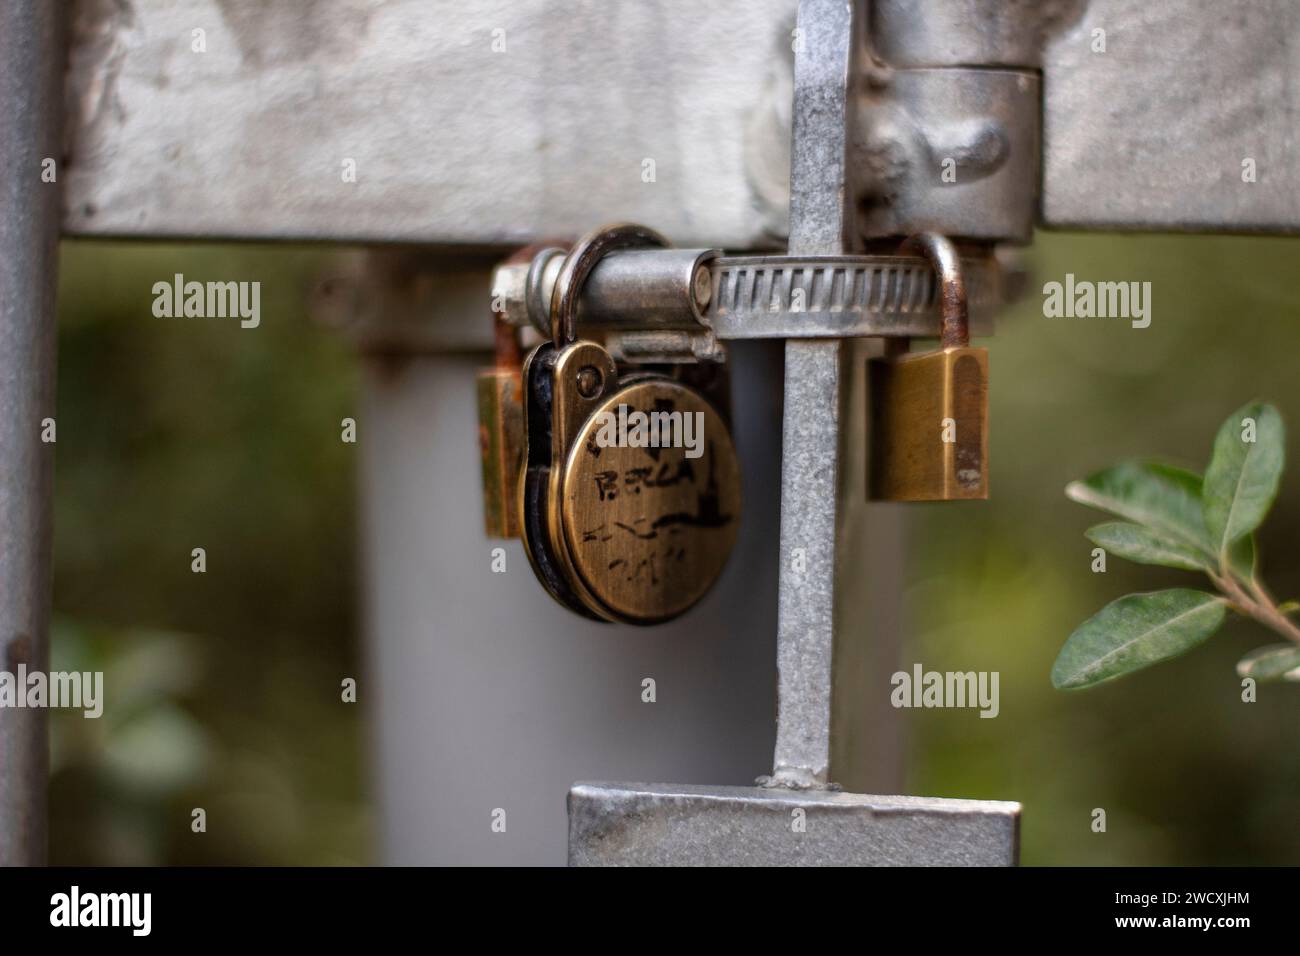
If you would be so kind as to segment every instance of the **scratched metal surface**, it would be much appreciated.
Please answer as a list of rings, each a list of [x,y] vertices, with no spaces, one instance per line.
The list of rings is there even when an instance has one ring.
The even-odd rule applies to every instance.
[[[461,245],[519,242],[546,234],[579,234],[596,222],[619,218],[652,223],[680,243],[742,248],[771,245],[786,225],[792,29],[796,0],[659,0],[634,3],[411,0],[267,4],[245,0],[197,0],[184,4],[131,0],[78,0],[72,65],[65,230],[73,234],[421,241]],[[1051,227],[1292,231],[1300,226],[1300,153],[1295,148],[1300,99],[1300,4],[1279,0],[1226,5],[1214,0],[1090,0],[1069,29],[1053,34],[1042,54],[1044,100],[1042,221]],[[896,36],[886,48],[919,63],[935,53],[894,19]],[[1241,159],[1256,159],[1258,182],[1241,183]],[[207,53],[190,53],[191,30],[206,29]],[[1107,53],[1093,54],[1090,43],[1095,28],[1107,30]],[[357,183],[342,182],[342,159],[357,160]],[[506,53],[491,52],[492,29],[505,29]],[[656,183],[642,182],[642,160],[656,160]],[[970,42],[977,51],[988,45],[976,30]]]
[[[1219,0],[1092,0],[1074,28],[1058,36],[1045,51],[1042,215],[1048,225],[1065,228],[1291,232],[1300,228],[1300,4],[1290,0],[1252,0],[1248,3],[1224,3]],[[1091,51],[1092,30],[1106,30],[1106,53]],[[1255,159],[1257,182],[1242,182],[1242,160]]]
[[[779,124],[781,71],[787,72],[795,0],[605,2],[352,0],[271,4],[252,0],[197,0],[183,4],[128,0],[78,0],[71,81],[71,150],[65,229],[74,234],[395,240],[465,245],[521,243],[539,235],[579,235],[598,222],[616,219],[652,223],[680,244],[719,241],[738,248],[764,244],[764,223],[783,220],[787,132]],[[357,183],[342,181],[343,159],[357,161]],[[206,53],[190,52],[194,29],[205,30]],[[492,50],[495,29],[504,29],[505,53]],[[655,161],[655,182],[642,181],[646,159]]]

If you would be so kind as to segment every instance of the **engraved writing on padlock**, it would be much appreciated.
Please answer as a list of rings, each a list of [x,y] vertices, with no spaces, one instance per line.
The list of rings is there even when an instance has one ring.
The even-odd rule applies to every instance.
[[[556,340],[535,348],[524,364],[525,414],[525,463],[519,505],[526,552],[539,579],[556,600],[578,613],[601,620],[649,625],[670,619],[692,607],[718,579],[734,544],[740,511],[739,467],[725,419],[699,391],[665,375],[639,372],[622,382],[612,357],[599,343],[576,340],[571,311],[584,275],[580,268],[569,273],[569,262],[585,262],[588,272],[602,252],[629,238],[612,227],[592,234],[578,244],[557,281],[553,313]]]
[[[955,249],[946,238],[925,233],[908,241],[930,259],[939,278],[943,315],[941,349],[932,352],[895,354],[869,362],[869,496],[876,500],[909,501],[980,499],[988,498],[988,350],[970,347],[965,292]]]

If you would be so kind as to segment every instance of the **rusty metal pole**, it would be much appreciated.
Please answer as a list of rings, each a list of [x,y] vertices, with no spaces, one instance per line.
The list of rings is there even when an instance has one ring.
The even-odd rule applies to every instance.
[[[62,24],[66,5],[35,0],[12,0],[0,6],[0,669],[15,674],[20,664],[31,670],[48,670],[48,633],[51,593],[52,479],[54,444],[42,442],[43,421],[55,416],[55,299],[61,204],[64,47]],[[42,708],[0,709],[0,865],[41,865],[47,861],[48,714]]]

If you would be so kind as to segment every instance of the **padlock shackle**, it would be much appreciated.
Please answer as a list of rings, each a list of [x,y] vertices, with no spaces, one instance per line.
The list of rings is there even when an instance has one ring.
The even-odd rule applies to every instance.
[[[966,290],[959,257],[956,247],[949,238],[937,233],[925,232],[912,235],[902,243],[902,251],[917,251],[928,260],[935,272],[940,284],[940,300],[942,319],[940,340],[942,348],[963,348],[969,346],[969,320]]]
[[[596,229],[579,239],[567,256],[556,280],[551,299],[551,330],[553,342],[557,349],[576,340],[576,318],[579,298],[582,287],[590,273],[605,255],[613,250],[641,247],[667,247],[671,244],[659,233],[646,227],[631,223],[617,223]]]

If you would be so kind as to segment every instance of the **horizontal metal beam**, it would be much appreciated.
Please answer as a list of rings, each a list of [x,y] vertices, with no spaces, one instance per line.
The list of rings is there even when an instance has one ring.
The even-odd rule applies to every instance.
[[[1300,152],[1295,139],[1300,120],[1300,4],[1290,0],[1252,0],[1248,3],[1225,3],[1219,0],[1092,0],[1071,30],[1057,35],[1044,52],[1044,152],[1042,222],[1058,228],[1290,232],[1300,230]]]
[[[597,223],[618,219],[651,223],[680,243],[747,247],[778,244],[764,229],[764,189],[773,188],[779,201],[766,209],[781,228],[788,134],[774,109],[795,17],[795,0],[730,0],[712,3],[515,0],[393,0],[389,2],[267,3],[257,0],[194,0],[182,4],[127,0],[80,5],[70,82],[72,162],[64,224],[71,235],[282,238],[517,246],[546,236],[579,236]]]
[[[576,866],[627,865],[706,866],[843,866],[884,865],[1007,866],[1018,862],[1019,803],[898,796],[871,796],[829,791],[671,785],[578,783],[569,792],[569,864]]]
[[[787,230],[792,43],[797,0],[663,0],[653,3],[397,0],[384,4],[271,4],[250,0],[197,0],[184,4],[129,2],[79,5],[70,73],[69,165],[63,221],[68,234],[311,239],[509,245],[584,232],[595,223],[621,219],[648,223],[683,244],[743,249],[777,246]],[[1062,16],[1035,15],[1025,30],[1007,13],[986,22],[972,15],[990,4],[891,2],[877,16],[881,47],[902,64],[1026,63],[1035,55],[1026,38],[1042,42],[1043,137],[1041,222],[1049,227],[1291,231],[1300,228],[1300,152],[1293,143],[1300,114],[1300,5],[1288,0],[1254,0],[1226,9],[1221,0],[1093,0],[1049,5]],[[1243,180],[1246,160],[1253,160],[1254,182]]]

